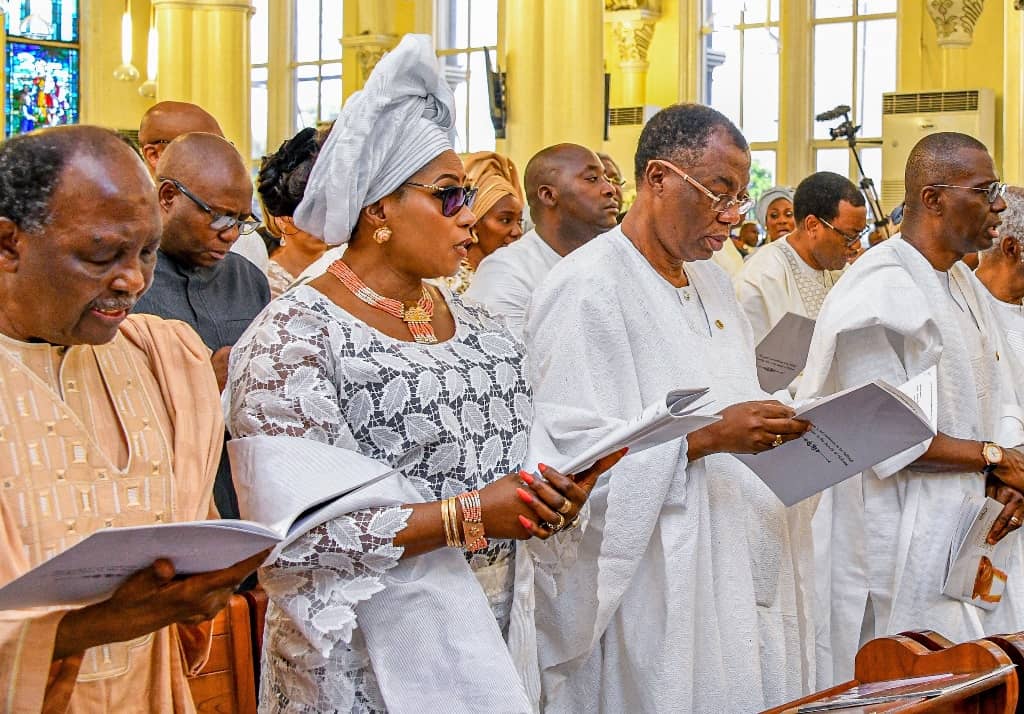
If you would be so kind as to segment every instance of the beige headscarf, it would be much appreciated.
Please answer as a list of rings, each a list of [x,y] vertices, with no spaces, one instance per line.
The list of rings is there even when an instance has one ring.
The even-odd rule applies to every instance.
[[[523,204],[524,198],[516,167],[508,157],[497,153],[484,151],[468,154],[462,156],[469,184],[479,190],[472,209],[478,221],[484,217],[491,208],[506,195],[513,195]]]

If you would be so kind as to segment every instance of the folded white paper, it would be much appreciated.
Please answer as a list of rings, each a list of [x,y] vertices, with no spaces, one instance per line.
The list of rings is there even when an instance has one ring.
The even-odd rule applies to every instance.
[[[934,436],[936,420],[936,373],[934,367],[897,389],[880,380],[805,403],[797,408],[797,417],[812,422],[813,428],[801,437],[759,454],[742,454],[735,456],[757,474],[788,507]]]
[[[757,346],[756,351],[756,359],[758,378],[761,388],[770,394],[788,386],[802,371],[805,367],[816,321],[790,312],[785,314]]]

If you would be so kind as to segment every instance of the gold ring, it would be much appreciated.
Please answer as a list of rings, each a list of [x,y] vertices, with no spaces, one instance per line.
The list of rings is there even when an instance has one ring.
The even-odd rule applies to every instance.
[[[1017,516],[1015,515],[1010,518],[1010,524],[1014,526],[1018,526],[1022,523],[1021,519]]]
[[[569,499],[565,498],[562,505],[557,509],[556,509],[559,514],[567,514],[571,511],[572,503]]]
[[[784,440],[782,435],[776,435],[771,445],[771,448],[775,448],[783,444]]]
[[[556,513],[558,520],[557,524],[551,524],[553,530],[558,531],[564,527],[566,523],[564,516],[560,513]]]

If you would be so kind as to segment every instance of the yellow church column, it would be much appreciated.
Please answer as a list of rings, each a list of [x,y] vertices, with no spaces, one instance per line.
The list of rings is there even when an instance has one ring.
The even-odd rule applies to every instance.
[[[499,54],[498,62],[506,73],[506,94],[507,112],[505,150],[519,168],[521,175],[529,158],[544,145],[545,110],[543,103],[545,74],[556,74],[548,64],[544,53],[546,42],[545,35],[544,0],[514,0],[505,3],[504,35],[500,44],[505,48],[504,54]]]
[[[1008,1],[1004,6],[1004,36],[1005,40],[1004,55],[1003,124],[1003,181],[1017,185],[1024,185],[1024,11],[1016,10]]]
[[[627,107],[643,106],[647,104],[647,80],[650,65],[648,55],[659,14],[651,9],[614,10],[605,14],[605,20],[611,24],[617,59],[622,84],[619,105]]]
[[[250,0],[154,0],[159,38],[159,55],[157,99],[189,101],[200,105],[218,119],[227,138],[235,144],[242,156],[248,158],[250,151],[250,19],[253,9]]]
[[[808,139],[813,133],[813,111],[810,92],[805,89],[813,84],[813,67],[810,42],[806,40],[807,28],[811,27],[812,9],[811,0],[795,0],[781,3],[780,22],[780,73],[784,81],[781,90],[779,110],[779,125],[782,129],[779,139],[776,174],[776,184],[794,186],[805,177],[814,171],[815,163],[813,149]]]
[[[545,3],[544,64],[533,68],[533,72],[545,74],[543,99],[544,107],[544,136],[546,145],[569,141],[598,149],[603,139],[605,118],[604,113],[603,25],[604,3],[600,0],[563,0],[556,3]],[[530,101],[529,97],[521,97],[518,101]]]
[[[401,15],[399,11],[407,8],[399,8],[399,0],[358,0],[354,2],[346,2],[344,8],[344,34],[341,39],[343,50],[343,95],[345,99],[363,86],[370,73],[384,53],[396,45],[400,38],[396,24]]]
[[[157,100],[192,101],[192,75],[190,67],[192,52],[192,3],[181,0],[152,0],[159,40],[158,49],[158,71]]]

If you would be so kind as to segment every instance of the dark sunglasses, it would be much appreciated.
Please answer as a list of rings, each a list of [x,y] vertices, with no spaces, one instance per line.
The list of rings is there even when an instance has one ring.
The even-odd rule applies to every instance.
[[[442,215],[450,218],[458,214],[463,207],[471,208],[477,195],[478,189],[461,186],[450,186],[444,187],[433,184],[425,184],[409,181],[405,184],[430,190],[434,196],[440,199],[442,208]]]

